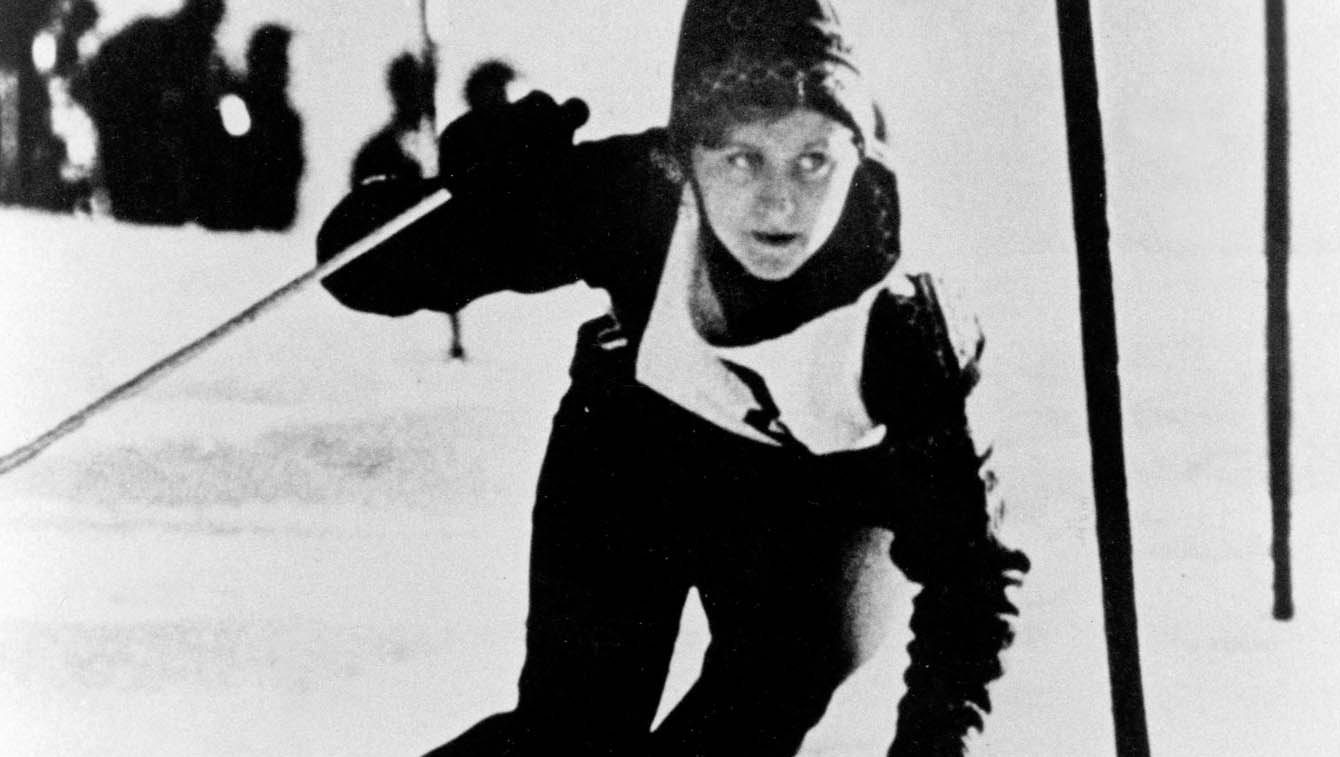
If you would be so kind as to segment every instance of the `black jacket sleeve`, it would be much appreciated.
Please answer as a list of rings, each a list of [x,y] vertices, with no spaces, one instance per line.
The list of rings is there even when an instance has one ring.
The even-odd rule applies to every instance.
[[[605,289],[618,283],[634,252],[653,248],[646,239],[662,235],[665,198],[673,194],[666,178],[653,169],[653,157],[665,142],[662,129],[570,146],[504,181],[474,182],[463,188],[445,204],[324,280],[325,287],[345,305],[359,310],[395,316],[426,309],[452,313],[479,296],[498,291],[537,292],[580,281]],[[326,260],[441,187],[437,182],[421,180],[375,181],[355,189],[334,207],[317,235],[317,260]]]
[[[872,311],[862,388],[873,417],[889,426],[887,469],[900,496],[890,517],[895,535],[891,556],[906,576],[923,587],[914,600],[905,695],[898,705],[898,729],[889,757],[961,757],[969,730],[983,728],[982,715],[992,708],[986,685],[1003,674],[999,654],[1012,642],[1016,608],[1007,596],[1006,588],[1019,584],[1030,563],[1024,554],[999,543],[992,520],[994,476],[986,469],[986,457],[977,453],[967,422],[966,398],[976,380],[983,342],[979,335],[965,344],[955,346],[929,276],[913,276],[914,296],[882,294]]]

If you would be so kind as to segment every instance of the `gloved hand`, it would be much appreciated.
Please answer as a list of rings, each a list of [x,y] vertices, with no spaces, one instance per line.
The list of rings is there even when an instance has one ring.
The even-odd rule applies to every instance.
[[[589,110],[582,100],[573,98],[559,105],[545,92],[533,91],[519,100],[501,107],[471,110],[448,125],[439,139],[439,179],[456,196],[512,191],[524,186],[556,158],[572,146],[575,131],[588,120]]]
[[[433,262],[444,214],[440,209],[388,239],[375,248],[324,279],[323,286],[347,306],[359,310],[396,316],[409,314],[429,305],[427,290],[435,277],[424,268]],[[344,197],[326,217],[317,235],[316,244],[318,262],[324,262],[402,213],[440,187],[430,180],[400,178],[375,181],[359,186]]]

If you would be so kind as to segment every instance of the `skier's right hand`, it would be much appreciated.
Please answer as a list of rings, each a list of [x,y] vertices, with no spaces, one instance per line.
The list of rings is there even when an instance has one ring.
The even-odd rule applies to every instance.
[[[559,105],[545,92],[533,91],[520,100],[500,107],[470,111],[448,125],[439,139],[439,176],[443,184],[456,195],[511,193],[522,191],[529,183],[542,178],[546,168],[552,166],[555,159],[572,147],[575,131],[586,122],[589,112],[585,103],[575,97]]]

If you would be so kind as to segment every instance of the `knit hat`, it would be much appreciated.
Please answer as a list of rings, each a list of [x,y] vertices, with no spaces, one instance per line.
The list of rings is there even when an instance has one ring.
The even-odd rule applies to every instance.
[[[669,129],[674,149],[682,158],[695,143],[709,143],[720,137],[726,127],[743,120],[741,114],[780,115],[798,106],[818,111],[853,129],[859,146],[867,155],[876,140],[874,101],[864,85],[849,36],[844,33],[832,0],[689,0],[683,18],[673,76],[672,103]]]

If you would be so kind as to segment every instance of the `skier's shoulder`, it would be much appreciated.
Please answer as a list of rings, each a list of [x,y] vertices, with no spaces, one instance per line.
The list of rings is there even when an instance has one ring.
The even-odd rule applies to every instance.
[[[669,151],[669,142],[667,130],[663,127],[652,127],[639,132],[627,133],[620,133],[582,141],[578,145],[579,149],[589,150],[612,157],[617,156],[630,161],[648,157],[655,151]]]
[[[652,128],[641,132],[614,135],[579,143],[574,150],[574,164],[587,174],[603,181],[620,191],[674,191],[682,182],[670,151],[666,128]]]
[[[931,345],[945,365],[974,375],[985,344],[985,340],[977,310],[971,303],[972,298],[963,284],[942,274],[922,269],[909,270],[896,265],[882,283],[873,308],[870,327],[874,335],[907,332],[915,333],[917,341]]]

